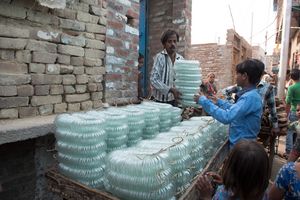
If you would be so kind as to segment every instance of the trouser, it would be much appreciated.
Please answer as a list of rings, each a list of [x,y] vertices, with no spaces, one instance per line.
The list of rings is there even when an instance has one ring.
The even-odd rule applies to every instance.
[[[286,139],[286,154],[289,154],[291,151],[293,147],[294,142],[296,137],[296,133],[291,129],[289,127],[287,132]],[[296,114],[296,112],[295,111],[291,111],[289,117],[289,123],[291,123],[298,120]]]

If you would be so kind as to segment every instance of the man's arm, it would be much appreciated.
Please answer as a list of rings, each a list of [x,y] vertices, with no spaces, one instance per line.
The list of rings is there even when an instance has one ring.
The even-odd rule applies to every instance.
[[[151,85],[156,89],[160,91],[163,94],[167,95],[169,92],[171,88],[167,85],[163,83],[162,78],[163,66],[164,68],[166,64],[164,60],[164,63],[161,58],[160,60],[159,54],[155,57],[150,79]]]
[[[266,100],[265,98],[268,107],[270,111],[272,126],[272,132],[276,134],[279,134],[280,130],[278,124],[278,119],[276,107],[275,98],[275,91],[273,86],[271,85],[270,85],[266,94]]]
[[[287,94],[286,99],[286,113],[289,114],[290,112],[291,105],[292,95],[292,86],[290,86],[289,85]]]

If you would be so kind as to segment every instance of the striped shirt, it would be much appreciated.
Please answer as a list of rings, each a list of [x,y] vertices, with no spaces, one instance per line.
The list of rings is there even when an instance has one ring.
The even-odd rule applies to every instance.
[[[175,75],[174,66],[166,50],[164,49],[163,51],[155,55],[154,62],[150,78],[150,81],[153,88],[152,89],[152,95],[154,98],[156,100],[164,102],[168,102],[174,100],[174,98],[173,94],[169,92],[170,88],[174,87]],[[176,53],[176,57],[175,62],[184,58],[180,55]]]

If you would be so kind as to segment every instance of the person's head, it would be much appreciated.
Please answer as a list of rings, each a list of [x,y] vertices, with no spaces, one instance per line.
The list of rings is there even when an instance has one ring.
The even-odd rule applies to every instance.
[[[144,56],[143,55],[139,53],[138,62],[138,68],[141,68],[144,64]]]
[[[172,54],[176,52],[177,43],[179,40],[179,35],[176,31],[172,30],[167,30],[166,33],[165,31],[161,37],[161,42],[165,49],[167,50],[168,54]]]
[[[236,66],[236,71],[237,75],[236,77],[237,85],[243,87],[247,86],[248,85],[257,85],[259,82],[263,74],[264,70],[264,64],[260,61],[256,59],[248,59],[240,63]]]
[[[297,104],[296,110],[296,114],[299,121],[300,119],[300,104]]]
[[[299,81],[300,76],[300,72],[299,69],[292,69],[291,74],[290,76],[293,81]]]
[[[215,78],[215,74],[211,72],[209,73],[208,73],[207,77],[207,81],[210,83],[214,83]]]
[[[290,72],[289,68],[286,72],[286,79],[287,81],[290,80]]]
[[[255,141],[246,140],[242,140],[235,145],[231,151],[228,158],[225,163],[222,170],[223,183],[226,190],[232,191],[235,197],[243,200],[247,200],[260,199],[263,195],[269,184],[270,170],[268,155],[262,145],[261,145]]]

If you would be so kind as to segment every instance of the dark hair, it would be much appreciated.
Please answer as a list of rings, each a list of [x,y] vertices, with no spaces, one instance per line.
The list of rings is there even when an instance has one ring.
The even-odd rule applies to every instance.
[[[144,58],[144,55],[140,53],[139,54],[138,60]]]
[[[300,77],[300,73],[299,69],[292,69],[290,76],[292,80],[298,81]]]
[[[176,35],[177,41],[178,43],[179,39],[179,35],[176,31],[172,30],[168,29],[170,30],[165,31],[162,35],[161,38],[161,42],[163,45],[167,42],[168,38],[172,36],[172,35]]]
[[[264,193],[267,188],[269,183],[270,171],[268,156],[263,146],[255,141],[247,140],[242,140],[237,143],[231,151],[228,158],[225,163],[222,170],[223,183],[227,191],[232,191],[235,198],[239,198],[245,200],[262,199]]]
[[[242,74],[246,73],[248,77],[250,83],[255,85],[259,83],[260,80],[265,68],[264,63],[257,59],[248,59],[240,63],[236,66],[236,72]]]

